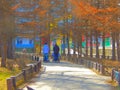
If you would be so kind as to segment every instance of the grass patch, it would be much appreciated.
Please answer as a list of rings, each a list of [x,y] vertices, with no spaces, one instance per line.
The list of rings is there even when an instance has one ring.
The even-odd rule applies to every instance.
[[[10,76],[14,76],[21,72],[22,69],[19,67],[26,68],[26,64],[33,63],[37,62],[36,61],[32,61],[29,56],[28,58],[26,55],[18,55],[20,56],[15,59],[16,60],[11,59],[7,59],[7,66],[6,64],[7,68],[4,68],[0,67],[0,90],[7,90],[7,88],[6,79],[12,77]],[[1,56],[0,58],[0,65],[1,63]],[[23,81],[19,82],[20,83]]]
[[[20,71],[21,70],[15,69],[14,69],[11,71],[6,68],[4,68],[0,67],[0,90],[7,90],[6,79],[13,75],[15,75],[19,73]]]

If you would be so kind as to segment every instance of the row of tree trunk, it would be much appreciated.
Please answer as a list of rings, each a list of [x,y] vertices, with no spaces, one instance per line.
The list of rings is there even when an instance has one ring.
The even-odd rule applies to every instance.
[[[100,58],[99,47],[99,44],[98,39],[100,36],[100,34],[98,32],[94,32],[94,34],[93,34],[92,30],[89,34],[88,36],[88,33],[84,34],[85,35],[86,46],[84,47],[85,53],[85,55],[83,56],[88,57],[93,57],[93,49],[94,47],[96,51],[95,52],[96,55],[95,56],[96,58]],[[111,59],[113,60],[117,60],[120,61],[120,50],[119,33],[113,32],[112,32],[110,37],[108,38],[111,38],[111,42],[112,46],[110,52],[111,50],[112,55],[108,55],[112,57]],[[73,51],[75,55],[77,50],[79,57],[81,57],[83,53],[82,46],[82,36],[83,34],[79,34],[79,38],[72,38],[73,44],[74,42],[74,46]],[[102,40],[102,56],[101,58],[106,59],[106,54],[105,39],[105,33],[102,33],[102,37],[101,35]],[[71,37],[67,34],[63,37],[63,43],[65,46],[65,38],[67,38],[67,42],[66,40],[67,44],[68,56],[70,55],[70,48],[69,41]],[[93,47],[93,42],[92,44],[93,38],[91,37],[95,37],[96,45],[97,46]],[[90,41],[90,47],[88,48],[88,38]],[[90,55],[88,55],[88,50],[89,48],[90,50]],[[65,55],[65,51],[63,51],[63,55]]]
[[[12,41],[13,43],[12,38],[8,38],[10,39],[6,41],[2,41],[0,47],[0,49],[1,53],[0,51],[1,61],[1,67],[6,67],[6,59],[8,58],[9,59],[13,59],[14,53],[13,49],[14,51],[13,47],[13,45]]]

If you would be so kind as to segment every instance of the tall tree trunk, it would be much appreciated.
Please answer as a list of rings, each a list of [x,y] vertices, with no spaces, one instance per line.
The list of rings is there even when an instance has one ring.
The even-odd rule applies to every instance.
[[[47,39],[48,39],[47,42],[48,40],[48,45],[50,49],[51,49],[50,46],[51,48],[50,41],[50,34],[49,32]],[[50,53],[51,50],[49,50],[49,54],[51,54],[51,51]]]
[[[86,57],[88,57],[88,33],[86,31]]]
[[[34,39],[34,44],[33,53],[36,53],[36,47],[35,42],[36,44],[35,35],[34,37],[33,41]]]
[[[40,53],[39,52],[40,56],[42,52],[42,41],[41,40],[42,40],[40,36]]]
[[[63,52],[63,56],[65,56],[65,33],[63,36],[63,44],[62,48]]]
[[[69,36],[67,32],[67,51],[68,49],[67,53],[68,51],[67,55],[67,59],[70,60],[70,49],[69,40]]]
[[[116,59],[115,46],[115,32],[112,32],[112,60],[115,60]]]
[[[12,59],[13,59],[13,45],[12,38],[9,38],[7,44],[8,42],[7,53],[7,58]]]
[[[76,58],[76,41],[74,37],[74,46],[73,50],[74,48],[73,53],[73,62],[75,62]]]
[[[51,36],[50,38],[50,31],[48,34],[48,44],[50,49],[51,49],[50,41],[52,40],[50,40]],[[49,50],[49,54],[51,54],[51,51],[50,53],[51,50]]]
[[[7,44],[3,42],[1,46],[1,56],[2,54],[1,61],[1,67],[6,67],[6,62],[7,50]]]
[[[103,33],[102,38],[102,58],[105,58],[106,54],[105,56],[105,33]]]
[[[82,57],[82,35],[80,34],[79,42],[80,48],[80,57]]]
[[[74,42],[73,54],[73,55],[77,54],[75,53],[76,51],[76,47],[75,38],[73,42]]]
[[[119,62],[120,60],[120,50],[119,37],[119,33],[116,33],[116,37],[117,47],[117,58]]]
[[[1,42],[0,44],[0,52],[1,50],[2,48]],[[1,51],[0,53],[0,58],[2,53]]]
[[[98,36],[98,32],[96,31],[95,35],[96,33],[96,38],[95,36],[96,40],[96,58],[99,58],[99,47]]]
[[[68,57],[70,54],[70,49],[69,38],[69,34],[67,34],[67,40],[68,52]]]
[[[77,47],[78,57],[79,59],[80,51],[80,44],[78,40],[77,43]]]
[[[93,45],[92,40],[93,42],[92,37],[92,32],[91,30],[90,37],[90,57],[93,57]]]

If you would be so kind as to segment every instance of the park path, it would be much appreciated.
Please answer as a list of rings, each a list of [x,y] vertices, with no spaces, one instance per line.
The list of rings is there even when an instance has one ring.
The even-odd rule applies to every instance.
[[[110,77],[99,75],[98,75],[91,70],[87,68],[82,65],[73,64],[66,62],[61,62],[59,63],[45,63],[43,64],[45,68],[45,72],[41,74],[38,74],[35,78],[34,77],[28,85],[30,87],[34,89],[35,90],[115,90],[115,89],[105,81],[110,80]],[[27,90],[25,87],[23,90]]]

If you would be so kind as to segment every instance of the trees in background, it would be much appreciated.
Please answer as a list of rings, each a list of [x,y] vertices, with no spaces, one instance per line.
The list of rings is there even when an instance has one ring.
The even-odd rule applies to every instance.
[[[48,20],[47,19],[47,14],[49,6],[49,1],[47,0],[29,0],[27,1],[23,0],[17,3],[21,4],[20,5],[19,9],[20,8],[24,9],[23,10],[22,12],[18,10],[16,13],[16,18],[18,22],[20,21],[18,20],[22,20],[24,21],[17,24],[18,37],[19,36],[20,36],[34,39],[34,43],[35,42],[35,38],[38,37],[41,39],[42,36],[46,35],[47,31],[48,31],[46,27],[47,25]],[[34,51],[35,53],[35,49],[34,47]],[[34,46],[36,47],[35,44]]]
[[[119,36],[119,34],[117,35],[114,33],[119,33],[119,27],[120,25],[118,21],[118,16],[119,18],[118,13],[119,12],[118,5],[118,0],[114,1],[106,2],[108,1],[94,1],[96,2],[92,1],[89,1],[85,0],[87,1],[81,0],[82,1],[74,0],[75,1],[71,0],[69,1],[71,2],[73,6],[72,13],[73,17],[78,18],[76,19],[82,22],[82,23],[83,24],[79,23],[78,24],[80,31],[78,32],[79,34],[79,36],[84,34],[84,35],[86,38],[86,57],[88,54],[87,46],[88,38],[90,38],[90,55],[92,58],[92,50],[93,52],[92,48],[93,46],[92,41],[92,37],[94,37],[96,41],[96,58],[99,58],[99,45],[98,38],[101,37],[102,37],[103,43],[102,42],[103,46],[103,53],[102,57],[105,58],[105,40],[104,40],[106,35],[109,33],[111,34],[112,40],[112,59],[114,60],[116,59],[115,48],[116,39],[115,38]],[[119,40],[116,41],[118,41],[117,46],[118,46],[117,49],[120,50],[118,49],[119,45]],[[119,54],[117,54],[118,56],[119,58]],[[77,22],[76,20],[75,22]]]
[[[13,0],[9,1],[5,0],[1,0],[0,7],[0,44],[1,48],[0,46],[1,58],[1,65],[2,67],[6,67],[6,60],[7,56],[8,58],[12,57],[12,38],[16,37],[15,36],[15,28],[14,15],[14,11],[17,7],[19,5],[14,5],[14,1]],[[7,53],[8,51],[8,55]]]
[[[116,54],[115,43],[117,46],[117,59],[120,60],[120,58],[119,31],[120,24],[119,23],[119,12],[120,12],[119,8],[119,4],[118,0],[115,1],[111,0],[108,2],[104,0],[95,0],[97,1],[89,0],[63,0],[65,1],[59,0],[26,0],[16,0],[18,1],[10,0],[12,1],[5,0],[1,0],[0,7],[0,34],[1,54],[2,57],[1,66],[5,67],[6,65],[6,57],[10,58],[14,55],[10,52],[14,49],[12,49],[12,41],[15,36],[19,36],[31,38],[35,38],[37,36],[40,38],[47,37],[50,46],[50,37],[55,37],[60,34],[63,38],[63,43],[65,46],[65,41],[67,42],[68,50],[68,54],[70,54],[70,50],[69,41],[71,38],[74,43],[74,55],[76,51],[76,49],[81,57],[82,53],[82,37],[85,37],[86,43],[85,50],[86,56],[87,58],[89,52],[87,51],[90,51],[90,57],[93,57],[93,37],[95,38],[96,46],[95,45],[96,53],[96,58],[99,58],[99,37],[102,37],[103,50],[102,51],[102,56],[104,59],[106,55],[105,48],[105,38],[107,34],[111,34],[110,35],[112,39],[112,59],[115,60],[116,58]],[[90,41],[90,50],[88,50],[88,44]],[[24,20],[20,23],[19,20]],[[65,54],[65,50],[64,49],[63,54]],[[58,23],[63,22],[60,24]]]

